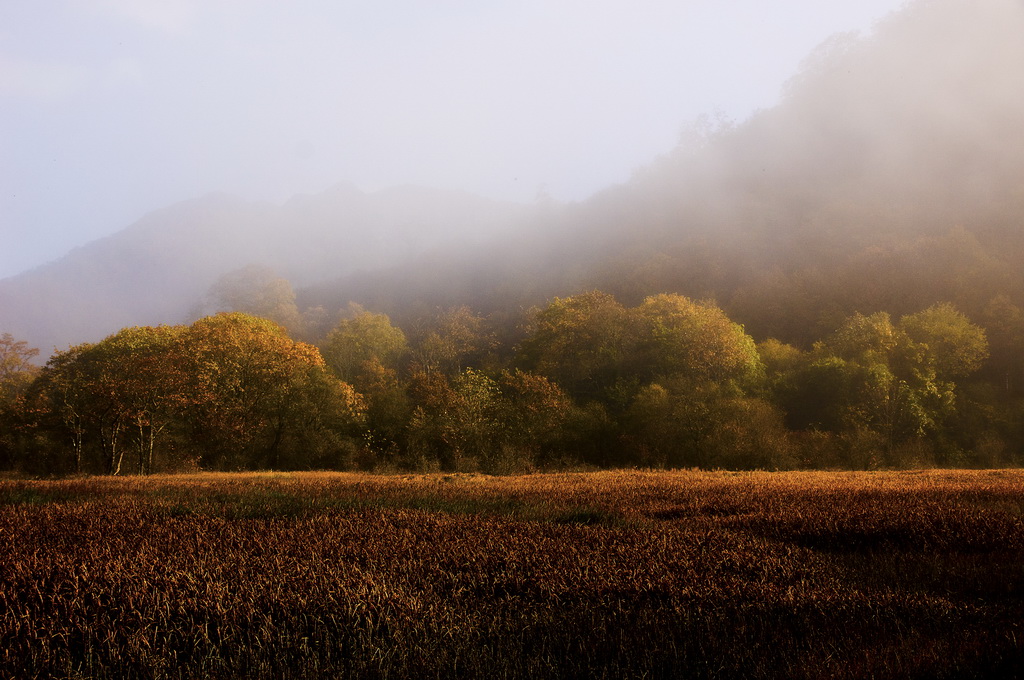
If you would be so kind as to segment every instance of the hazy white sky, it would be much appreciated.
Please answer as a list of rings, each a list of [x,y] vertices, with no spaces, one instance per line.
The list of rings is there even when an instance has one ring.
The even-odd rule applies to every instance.
[[[781,88],[810,50],[836,31],[869,30],[875,20],[904,4],[899,0],[430,0],[1,0],[0,21],[0,278],[57,258],[74,247],[123,228],[153,209],[215,191],[280,202],[295,193],[316,192],[344,180],[366,190],[407,183],[466,190],[495,198],[532,201],[541,189],[560,201],[579,200],[631,173],[674,146],[684,125],[702,113],[720,111],[737,120],[776,102]]]

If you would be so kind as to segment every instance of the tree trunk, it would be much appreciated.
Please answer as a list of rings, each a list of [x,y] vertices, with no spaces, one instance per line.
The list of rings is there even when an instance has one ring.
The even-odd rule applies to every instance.
[[[80,474],[81,470],[83,451],[83,435],[81,427],[74,427],[72,431],[72,442],[75,464],[75,473]]]
[[[140,476],[145,474],[145,462],[146,458],[145,453],[146,445],[145,428],[142,420],[140,417],[137,421],[138,433],[137,445],[138,459],[138,473]]]
[[[145,474],[149,475],[152,474],[152,468],[156,435],[161,428],[155,427],[151,420],[149,431],[147,456],[146,461],[146,470]]]
[[[104,429],[101,424],[100,430],[101,448],[103,452],[106,470],[107,474],[114,475],[119,474],[123,458],[123,450],[119,449],[118,443],[121,427],[120,419],[116,419],[109,427],[109,436],[104,433]]]

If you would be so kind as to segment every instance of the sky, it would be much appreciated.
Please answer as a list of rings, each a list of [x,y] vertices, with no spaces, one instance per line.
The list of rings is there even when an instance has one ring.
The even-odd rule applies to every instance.
[[[721,115],[738,122],[778,101],[783,85],[813,48],[838,31],[869,32],[874,22],[902,5],[902,1],[740,0],[111,0],[1,0],[0,9],[0,279],[39,266],[89,241],[118,232],[152,210],[217,191],[274,203],[346,182],[366,191],[407,184],[468,191],[496,199],[532,202],[542,195],[564,202],[577,201],[620,181],[675,146],[683,129],[702,114]]]

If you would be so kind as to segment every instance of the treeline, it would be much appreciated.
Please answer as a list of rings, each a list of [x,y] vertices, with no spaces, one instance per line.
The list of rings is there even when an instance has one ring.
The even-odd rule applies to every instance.
[[[34,351],[6,335],[3,339],[0,463],[27,474],[99,473],[130,474],[201,469],[386,469],[506,472],[579,466],[619,466],[766,469],[826,467],[999,466],[1018,463],[1024,442],[1020,396],[986,372],[993,359],[986,331],[946,302],[903,316],[853,314],[806,350],[769,338],[759,343],[715,305],[672,294],[650,296],[631,307],[607,293],[593,291],[554,300],[529,314],[514,335],[464,306],[440,311],[403,330],[384,314],[353,307],[316,345],[294,340],[275,322],[239,312],[210,315],[188,326],[129,327],[98,343],[75,346],[54,355],[41,369],[30,364]]]

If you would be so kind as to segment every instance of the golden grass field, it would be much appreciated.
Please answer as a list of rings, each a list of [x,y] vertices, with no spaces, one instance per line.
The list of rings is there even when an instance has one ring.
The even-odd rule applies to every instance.
[[[622,471],[497,477],[446,474],[391,476],[335,473],[225,474],[0,482],[0,678],[550,677],[977,678],[1024,676],[1024,471],[972,471],[735,473]]]

